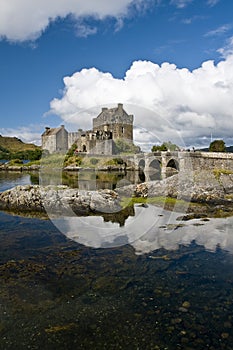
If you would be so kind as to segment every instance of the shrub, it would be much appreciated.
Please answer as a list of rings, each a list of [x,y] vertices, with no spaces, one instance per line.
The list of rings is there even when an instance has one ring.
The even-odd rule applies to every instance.
[[[216,140],[212,142],[211,141],[209,148],[209,152],[226,152],[226,148],[225,143],[223,140]]]
[[[90,162],[92,165],[96,165],[99,161],[99,159],[95,158],[90,158]]]

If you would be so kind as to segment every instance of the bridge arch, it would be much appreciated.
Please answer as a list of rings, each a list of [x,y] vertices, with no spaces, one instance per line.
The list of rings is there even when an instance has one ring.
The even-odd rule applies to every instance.
[[[161,165],[161,161],[157,160],[159,159],[153,158],[155,159],[150,159],[149,158],[147,167],[148,173],[146,175],[148,181],[160,180],[161,178],[161,169],[162,169]]]
[[[140,160],[138,164],[139,172],[139,179],[143,182],[144,182],[146,178],[145,175],[144,171],[145,169],[145,161],[144,159],[140,159]]]
[[[138,166],[139,170],[144,171],[145,167],[145,160],[144,159],[140,159],[139,164],[138,162]]]
[[[161,172],[161,162],[157,159],[153,159],[149,164],[149,169],[155,170],[159,172]]]
[[[179,172],[178,171],[180,170],[179,163],[177,160],[172,158],[172,159],[169,160],[166,166],[166,170],[167,169],[171,170]]]

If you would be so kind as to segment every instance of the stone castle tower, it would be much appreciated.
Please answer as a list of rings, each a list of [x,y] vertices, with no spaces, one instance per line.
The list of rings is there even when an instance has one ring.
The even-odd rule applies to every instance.
[[[128,115],[123,108],[123,104],[119,103],[117,107],[108,109],[109,108],[102,108],[102,112],[95,118],[93,120],[93,132],[105,132],[110,133],[111,140],[115,140],[121,138],[129,141],[133,141],[133,115]]]

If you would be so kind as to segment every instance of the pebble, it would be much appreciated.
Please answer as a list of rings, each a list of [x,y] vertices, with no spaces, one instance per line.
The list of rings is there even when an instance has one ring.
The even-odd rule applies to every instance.
[[[224,332],[224,333],[221,334],[221,338],[223,339],[227,339],[229,337],[229,333]]]
[[[188,312],[188,309],[184,307],[179,307],[179,309],[177,309],[181,312],[186,313]]]
[[[184,301],[182,305],[182,307],[186,308],[186,309],[190,307],[190,303],[188,301]]]

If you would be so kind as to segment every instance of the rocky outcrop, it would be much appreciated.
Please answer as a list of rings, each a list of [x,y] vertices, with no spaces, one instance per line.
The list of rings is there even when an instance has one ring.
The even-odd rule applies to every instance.
[[[27,185],[25,186],[17,186],[0,194],[0,209],[5,210],[11,210],[33,212],[46,212],[50,214],[71,215],[75,214],[82,215],[86,215],[99,212],[110,213],[118,211],[121,209],[119,203],[118,195],[113,191],[109,190],[91,191],[81,191],[77,189],[72,189],[65,186],[51,186]]]
[[[160,181],[152,181],[136,185],[132,185],[117,189],[117,192],[121,195],[129,196],[133,195],[137,197],[148,197],[163,196],[182,199],[189,201],[203,203],[210,203],[214,204],[229,203],[233,203],[233,174],[221,173],[217,177],[213,172],[207,171],[197,171],[191,174],[181,173]]]
[[[233,174],[221,172],[217,175],[211,172],[200,171],[192,174],[184,174],[180,173],[164,180],[147,182],[136,185],[125,186],[116,190],[83,191],[65,186],[44,186],[34,185],[18,186],[0,194],[0,209],[5,210],[11,210],[29,212],[46,212],[50,214],[69,215],[91,215],[97,213],[105,213],[109,214],[118,212],[122,209],[120,205],[120,197],[125,196],[131,197],[133,196],[146,198],[159,196],[176,198],[194,202],[214,204],[233,204]]]

